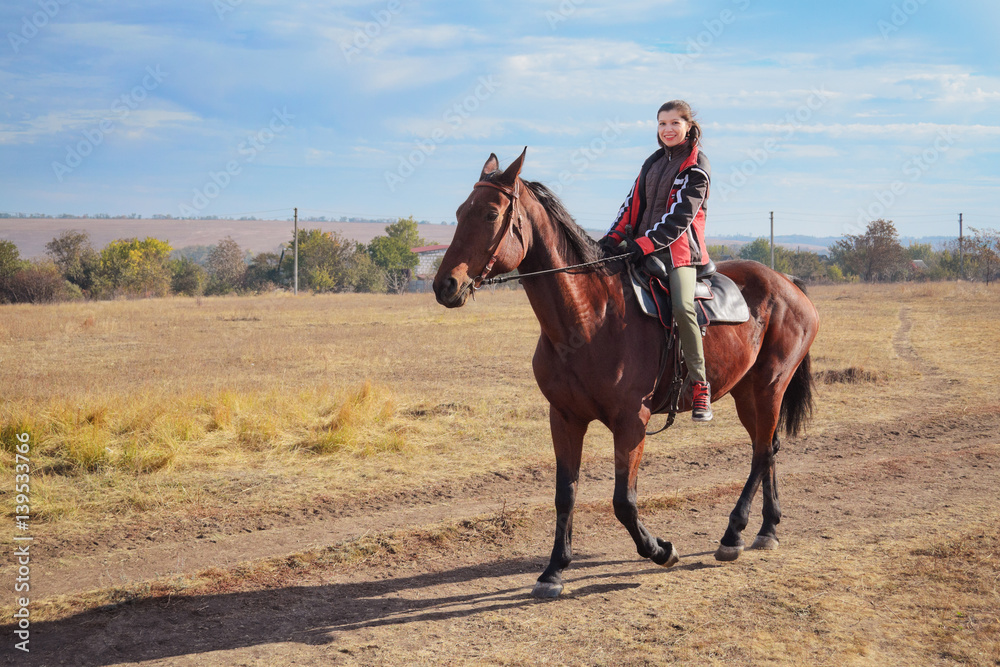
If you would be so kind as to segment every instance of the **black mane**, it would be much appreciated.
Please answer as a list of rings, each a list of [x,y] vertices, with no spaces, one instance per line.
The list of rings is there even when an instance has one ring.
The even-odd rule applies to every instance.
[[[600,258],[600,254],[597,244],[583,228],[579,226],[556,195],[542,183],[522,179],[522,183],[526,186],[540,203],[562,234],[566,247],[560,249],[564,257],[571,263],[581,263],[593,261]],[[503,172],[498,170],[486,176],[484,180],[495,183]],[[568,256],[567,250],[576,256]]]

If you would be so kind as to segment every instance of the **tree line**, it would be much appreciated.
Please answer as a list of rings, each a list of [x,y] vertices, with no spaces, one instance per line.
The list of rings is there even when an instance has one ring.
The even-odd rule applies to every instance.
[[[294,237],[277,252],[249,253],[229,236],[212,247],[174,251],[168,242],[151,237],[114,240],[98,251],[85,231],[65,230],[46,244],[46,259],[34,261],[23,260],[14,242],[0,240],[0,303],[39,303],[87,298],[96,299],[159,297],[172,294],[192,296],[266,292],[291,288],[294,281]],[[315,292],[362,292],[377,293],[405,291],[418,258],[411,248],[427,244],[418,234],[417,222],[411,216],[385,226],[386,235],[377,237],[367,244],[354,242],[337,233],[305,228],[298,231],[299,288]]]
[[[989,284],[1000,276],[1000,234],[996,230],[971,228],[972,236],[964,238],[961,249],[957,239],[936,250],[929,244],[913,244],[903,247],[893,222],[879,219],[869,223],[864,233],[848,235],[836,242],[825,257],[809,251],[792,250],[779,246],[774,247],[776,270],[813,282],[842,282],[846,281],[885,282],[908,280],[943,280],[956,279],[979,280]],[[711,257],[735,256],[771,265],[771,247],[767,238],[760,238],[735,250],[723,246],[710,246],[708,250]]]
[[[172,294],[193,296],[267,292],[292,287],[294,259],[291,250],[294,238],[278,252],[248,253],[229,236],[214,246],[173,250],[168,242],[150,237],[114,240],[99,251],[93,247],[86,231],[66,230],[46,244],[46,258],[39,261],[22,260],[14,243],[0,240],[0,303],[37,303],[85,298],[102,299],[165,296]],[[996,230],[972,228],[961,249],[957,240],[936,251],[930,244],[901,245],[893,222],[880,219],[870,222],[864,233],[846,236],[834,244],[825,258],[813,252],[774,247],[776,269],[812,282],[927,280],[966,279],[992,283],[1000,274],[1000,235]],[[338,233],[306,228],[299,231],[299,288],[317,293],[334,292],[402,293],[419,259],[410,249],[428,243],[418,235],[417,223],[411,216],[385,226],[386,234],[364,244],[348,240]],[[735,250],[721,245],[708,247],[709,255],[717,259],[732,255],[770,265],[771,249],[768,239],[760,238]]]

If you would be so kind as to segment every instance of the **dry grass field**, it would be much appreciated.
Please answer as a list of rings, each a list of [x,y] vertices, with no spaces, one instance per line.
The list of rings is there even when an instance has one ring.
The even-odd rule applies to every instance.
[[[554,471],[546,407],[529,369],[538,327],[522,291],[487,292],[461,310],[447,311],[426,294],[232,297],[0,307],[0,416],[4,453],[0,476],[13,483],[13,434],[30,433],[32,446],[32,657],[37,664],[536,664],[999,665],[1000,661],[1000,369],[1000,290],[969,284],[824,286],[810,290],[822,320],[812,355],[819,384],[815,414],[804,437],[784,441],[778,464],[783,517],[778,552],[748,552],[736,563],[717,564],[711,554],[750,466],[748,441],[728,397],[719,402],[712,424],[695,426],[685,419],[648,441],[640,481],[640,509],[648,527],[680,548],[682,563],[667,571],[641,560],[610,509],[613,469],[610,433],[596,424],[587,436],[574,543],[576,554],[562,599],[541,603],[528,595],[552,548]],[[13,525],[12,483],[2,486],[6,522]],[[13,592],[0,597],[3,624],[11,622]],[[13,528],[0,532],[5,554],[11,551]],[[5,582],[13,579],[14,561],[0,562]]]

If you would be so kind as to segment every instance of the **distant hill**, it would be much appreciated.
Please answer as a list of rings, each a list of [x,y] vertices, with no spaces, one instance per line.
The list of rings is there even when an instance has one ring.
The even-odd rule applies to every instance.
[[[168,241],[176,249],[191,246],[209,246],[230,235],[242,248],[253,253],[275,251],[284,243],[291,240],[293,223],[287,220],[233,220],[211,219],[207,220],[96,218],[0,218],[0,240],[13,240],[24,258],[42,257],[45,253],[45,245],[63,230],[74,229],[88,231],[94,246],[99,249],[114,239],[150,236]],[[358,242],[367,243],[376,236],[384,235],[386,223],[299,220],[299,228],[333,231]],[[841,237],[817,237],[801,235],[781,235],[774,237],[777,244],[792,250],[803,250],[824,254]],[[451,225],[422,223],[418,226],[419,234],[431,244],[449,244],[457,227]],[[707,244],[739,247],[755,240],[756,236],[743,235],[709,236]],[[955,237],[934,236],[921,238],[903,237],[900,242],[905,246],[915,243],[929,243],[937,250]],[[595,240],[604,234],[605,230],[587,229]]]
[[[807,250],[821,254],[828,254],[828,249],[844,237],[818,237],[802,235],[775,235],[775,242],[779,245],[792,250],[798,249]],[[904,247],[915,244],[930,244],[936,250],[942,249],[947,243],[955,241],[955,237],[941,236],[931,236],[927,237],[900,237],[900,242]],[[744,235],[726,235],[709,241],[709,243],[717,243],[725,245],[742,245],[753,241],[759,237]]]
[[[775,242],[781,246],[793,250],[799,250],[813,252],[823,255],[828,254],[828,247],[840,239],[836,237],[813,237],[797,235],[788,235],[784,236],[775,236]],[[723,245],[738,249],[742,246],[755,240],[757,236],[735,235],[707,237],[706,245]],[[587,230],[594,238],[599,238],[604,234],[604,230]]]
[[[293,222],[285,220],[220,220],[137,219],[57,218],[0,218],[0,240],[10,240],[16,244],[22,257],[29,258],[45,256],[45,245],[63,230],[75,229],[89,232],[93,246],[99,249],[114,239],[149,236],[168,241],[176,249],[191,246],[207,246],[216,244],[229,235],[244,249],[254,253],[276,251],[282,243],[291,241],[293,234]],[[336,232],[357,242],[367,243],[377,236],[385,234],[385,224],[361,222],[309,221],[299,220],[299,229],[319,229]],[[454,235],[455,225],[419,224],[419,235],[432,244],[449,243]]]
[[[822,255],[826,255],[830,246],[837,241],[840,237],[815,237],[800,235],[780,235],[775,237],[775,243],[790,250],[796,250],[813,252]],[[727,235],[707,240],[709,244],[715,244],[739,247],[756,240],[757,236],[737,235]]]

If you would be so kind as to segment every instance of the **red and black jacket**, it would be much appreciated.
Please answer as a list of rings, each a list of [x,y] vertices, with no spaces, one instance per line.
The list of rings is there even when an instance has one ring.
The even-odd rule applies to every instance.
[[[635,239],[646,255],[668,249],[672,267],[703,265],[709,261],[705,240],[706,204],[709,194],[711,169],[708,159],[695,144],[687,159],[683,162],[671,187],[667,211],[644,235]],[[620,243],[627,237],[626,226],[630,224],[633,236],[647,206],[645,180],[652,163],[664,156],[665,148],[660,148],[646,159],[634,184],[607,236]]]

